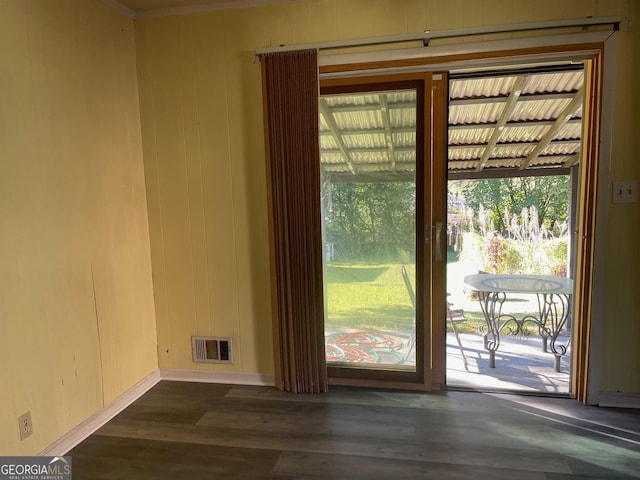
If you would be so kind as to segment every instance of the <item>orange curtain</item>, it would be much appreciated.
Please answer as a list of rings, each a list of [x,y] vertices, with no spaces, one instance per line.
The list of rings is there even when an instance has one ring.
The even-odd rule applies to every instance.
[[[270,222],[271,274],[276,387],[284,391],[320,393],[327,390],[327,378],[324,345],[324,324],[320,180],[318,106],[319,82],[316,50],[270,54],[262,57],[265,128]]]

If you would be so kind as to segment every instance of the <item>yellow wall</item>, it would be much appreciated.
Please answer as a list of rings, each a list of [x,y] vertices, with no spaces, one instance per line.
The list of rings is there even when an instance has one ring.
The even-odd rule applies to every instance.
[[[136,21],[136,32],[144,153],[149,205],[151,245],[161,367],[192,370],[188,338],[192,334],[234,336],[238,361],[234,366],[203,368],[248,373],[272,373],[269,297],[266,205],[260,67],[252,62],[255,47],[374,36],[485,25],[611,15],[638,16],[635,0],[311,0],[297,3]],[[603,338],[602,391],[640,392],[640,330],[637,273],[640,269],[637,241],[640,236],[637,205],[610,205],[607,224],[605,320]],[[618,179],[638,179],[640,174],[633,137],[638,135],[640,100],[636,92],[629,102],[632,78],[638,78],[638,20],[630,33],[626,24],[618,35],[612,177]]]
[[[229,336],[233,338],[234,365],[203,365],[201,369],[229,373],[271,373],[272,361],[265,170],[264,165],[260,68],[252,63],[253,58],[255,17],[250,9],[236,12],[145,21],[137,24],[138,69],[154,280],[160,367],[176,369],[198,369],[191,359],[191,335]]]
[[[640,204],[610,204],[607,225],[605,312],[603,338],[602,391],[640,394],[640,276],[640,251],[638,247],[640,235]],[[610,176],[612,180],[640,180],[640,158],[638,146],[640,135],[640,92],[637,87],[640,76],[640,1],[629,0],[628,15],[632,22],[632,33],[623,32],[621,36],[623,40],[617,44],[616,60],[618,67],[616,72],[613,135],[613,151]]]
[[[97,0],[1,0],[0,13],[0,455],[37,454],[157,368],[156,337],[135,60],[133,22]],[[20,442],[17,417],[30,409],[35,434]]]

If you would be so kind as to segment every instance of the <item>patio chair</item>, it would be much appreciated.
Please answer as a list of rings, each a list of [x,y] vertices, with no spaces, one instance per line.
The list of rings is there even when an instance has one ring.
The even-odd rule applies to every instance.
[[[447,302],[447,316],[448,320],[451,325],[459,347],[463,360],[466,369],[468,364],[458,332],[457,324],[466,321],[463,309],[453,309],[450,307],[454,304]]]
[[[463,310],[461,309],[451,309],[452,304],[447,301],[447,320],[451,325],[461,353],[465,367],[466,368],[468,364],[458,332],[457,328],[457,324],[466,321]],[[404,265],[401,268],[402,276],[409,296],[411,301],[414,313],[414,327],[413,332],[408,341],[406,356],[410,353],[415,346],[416,337],[415,332],[415,323],[416,301],[415,293],[408,274]]]

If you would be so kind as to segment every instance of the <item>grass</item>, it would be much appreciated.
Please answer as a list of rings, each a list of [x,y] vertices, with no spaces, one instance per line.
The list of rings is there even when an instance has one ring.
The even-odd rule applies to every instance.
[[[459,323],[456,325],[459,333],[478,333],[485,324],[484,316],[481,311],[471,311],[465,310],[464,315],[467,321]],[[447,330],[452,332],[451,326],[447,323]]]
[[[330,262],[326,267],[326,283],[327,315],[325,326],[330,329],[374,330],[405,333],[413,331],[414,313],[409,294],[403,280],[401,272],[402,264],[389,263],[379,264],[350,263],[346,262]],[[477,333],[485,323],[479,307],[477,311],[467,309],[464,313],[467,321],[457,324],[460,333]],[[415,266],[405,265],[414,286]],[[447,323],[447,329],[451,331],[451,326]]]
[[[374,330],[408,332],[413,328],[414,314],[410,298],[402,278],[400,264],[379,264],[371,265],[359,263],[340,263],[332,262],[327,265],[326,275],[327,317],[326,328]],[[413,266],[407,266],[410,277],[414,277]]]
[[[414,319],[414,310],[401,273],[402,264],[387,263],[382,264],[344,263],[332,262],[327,264],[326,277],[327,314],[326,328],[364,330],[377,330],[393,332],[409,332],[413,329]],[[479,310],[477,312],[465,311],[466,322],[458,324],[459,332],[478,332],[484,321],[482,314]],[[415,266],[405,265],[410,278],[414,278]],[[411,283],[415,286],[414,279]]]

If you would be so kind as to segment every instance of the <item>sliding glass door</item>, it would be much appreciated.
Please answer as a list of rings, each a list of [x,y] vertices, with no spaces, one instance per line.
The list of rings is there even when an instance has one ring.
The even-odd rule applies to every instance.
[[[404,381],[425,384],[425,332],[429,332],[430,295],[425,296],[431,282],[425,275],[430,259],[428,238],[432,228],[425,233],[425,223],[431,224],[426,212],[430,212],[430,186],[424,187],[431,177],[425,150],[425,132],[430,124],[425,121],[425,91],[429,84],[423,79],[388,82],[380,79],[323,87],[320,100],[320,127],[322,216],[323,220],[326,354],[330,377]]]
[[[325,246],[326,345],[328,362],[390,368],[415,371],[415,271],[416,249],[415,235],[416,215],[416,89],[408,89],[325,96],[321,97],[321,138],[324,163],[322,191]]]

